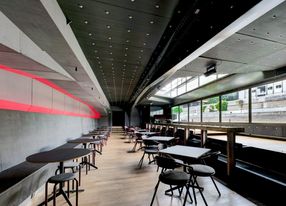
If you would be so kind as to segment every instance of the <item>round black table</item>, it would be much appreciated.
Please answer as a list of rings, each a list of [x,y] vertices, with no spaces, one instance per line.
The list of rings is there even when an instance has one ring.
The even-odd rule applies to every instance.
[[[68,143],[82,143],[85,149],[87,148],[87,144],[90,143],[96,142],[98,140],[87,138],[77,138],[79,139],[69,140]],[[80,164],[87,165],[88,165],[96,169],[99,169],[96,166],[88,161],[87,162],[87,158],[84,158],[84,161]],[[93,149],[94,151],[99,153],[100,155],[101,153],[101,152],[97,150]],[[86,172],[87,174],[87,169]]]
[[[91,151],[88,149],[80,149],[68,148],[64,148],[62,149],[56,149],[48,151],[38,153],[31,155],[26,158],[26,161],[33,163],[53,163],[58,162],[60,163],[59,167],[60,173],[64,173],[64,161],[72,160],[73,159],[84,156],[88,155]],[[56,196],[63,195],[63,196],[69,205],[71,205],[71,203],[66,195],[65,191],[63,190],[63,186],[61,183],[59,190],[59,191],[56,195]],[[53,198],[52,197],[48,199],[50,200],[49,201]]]

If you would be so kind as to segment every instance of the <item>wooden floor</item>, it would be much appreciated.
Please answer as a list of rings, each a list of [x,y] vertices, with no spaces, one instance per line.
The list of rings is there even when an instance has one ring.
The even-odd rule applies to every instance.
[[[114,131],[111,136],[107,145],[103,149],[103,155],[96,156],[98,170],[91,170],[88,175],[83,174],[82,188],[86,191],[79,193],[79,206],[86,206],[148,206],[150,203],[154,189],[159,173],[156,172],[156,165],[148,165],[145,159],[142,169],[138,169],[137,165],[143,151],[139,151],[135,153],[128,153],[127,151],[133,147],[133,143],[125,143],[127,139],[123,139],[123,133]],[[249,206],[256,205],[234,192],[230,190],[223,185],[218,183],[222,195],[219,197],[210,179],[209,178],[200,179],[201,184],[205,187],[204,193],[210,206],[214,205],[229,206]],[[164,195],[164,190],[169,188],[168,186],[161,184],[158,191],[157,196],[153,205],[156,206],[182,206],[182,200],[177,197],[172,197]],[[41,193],[34,196],[32,200],[32,205],[36,205],[44,199],[43,194]],[[57,197],[57,205],[67,205],[62,197]],[[197,194],[198,202],[197,206],[204,205],[204,204],[199,194]],[[74,202],[75,198],[73,193],[70,200]],[[195,205],[189,203],[186,205]],[[51,201],[48,205],[52,205]]]

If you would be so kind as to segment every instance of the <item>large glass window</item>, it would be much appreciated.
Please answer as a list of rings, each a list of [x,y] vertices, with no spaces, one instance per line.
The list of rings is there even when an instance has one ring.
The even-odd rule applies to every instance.
[[[179,116],[182,110],[183,109],[179,106],[174,106],[176,107],[172,107],[172,121],[174,122],[178,122],[179,120]]]
[[[179,95],[180,95],[186,92],[186,84],[185,83],[183,84],[178,87],[178,92],[177,90],[178,94]]]
[[[242,91],[230,93],[231,94],[222,95],[221,109],[222,115],[222,122],[248,122],[248,110],[249,106],[248,95],[248,90],[242,90]]]
[[[200,78],[196,77],[192,79],[187,82],[187,91],[190,91],[195,89],[198,88],[199,84],[199,83],[198,79]]]
[[[203,112],[202,119],[203,122],[219,122],[219,98],[218,96],[203,100],[202,111]]]
[[[284,81],[278,81],[270,84],[262,85],[252,88],[252,122],[263,123],[286,123],[286,91],[285,93],[286,85],[286,80],[282,80]]]
[[[180,122],[188,122],[188,104],[184,104],[186,105],[181,105],[180,108],[181,112],[180,113]]]
[[[193,102],[189,104],[189,122],[200,122],[201,120],[201,114],[200,109],[201,111],[201,106],[200,101],[195,101],[197,102]]]
[[[163,115],[163,109],[161,107],[157,107],[153,106],[151,107],[150,108],[150,116],[153,117],[155,115]]]

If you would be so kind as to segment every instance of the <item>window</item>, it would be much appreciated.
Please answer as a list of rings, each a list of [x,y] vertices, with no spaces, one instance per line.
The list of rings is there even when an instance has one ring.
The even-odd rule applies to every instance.
[[[155,115],[163,115],[163,109],[160,107],[156,107],[152,106],[154,107],[150,107],[150,116],[153,117]]]
[[[184,104],[186,105],[181,105],[180,108],[181,109],[180,116],[180,122],[188,122],[188,104]]]
[[[174,122],[178,122],[179,120],[179,114],[180,114],[182,110],[180,106],[179,106],[172,107],[172,111],[171,109],[172,113],[172,121]]]
[[[178,95],[180,95],[186,92],[186,84],[185,83],[183,84],[180,86],[179,86],[177,91],[178,93]]]
[[[219,122],[219,97],[217,96],[215,97],[211,97],[213,98],[206,99],[201,102],[203,102],[202,109],[203,114],[202,117],[203,122]]]
[[[201,111],[201,106],[200,101],[195,101],[197,102],[193,102],[189,104],[189,122],[200,122],[201,120],[201,114],[200,109]]]
[[[231,94],[222,95],[221,100],[222,98],[221,106],[222,118],[222,122],[248,122],[248,111],[249,107],[248,96],[248,90],[242,90],[242,91],[230,93]]]
[[[198,77],[197,77],[195,78],[194,78],[190,80],[189,81],[188,83],[187,81],[187,91],[190,91],[195,89],[199,86]]]
[[[282,80],[284,81],[279,81],[275,82],[272,84],[263,85],[253,88],[252,87],[252,92],[256,90],[256,91],[260,91],[256,95],[252,95],[252,122],[259,123],[286,123],[286,114],[285,116],[286,110],[285,104],[286,102],[286,94],[284,90],[283,92],[283,84],[284,86],[286,80]],[[264,92],[264,89],[260,89],[262,88],[267,88],[267,92]]]

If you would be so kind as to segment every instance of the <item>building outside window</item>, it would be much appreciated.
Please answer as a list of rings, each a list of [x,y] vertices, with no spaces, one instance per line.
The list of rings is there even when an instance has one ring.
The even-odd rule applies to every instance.
[[[285,93],[286,85],[286,80],[282,80],[284,81],[278,81],[273,83],[262,85],[252,88],[252,122],[257,123],[286,123],[286,91]]]
[[[179,120],[179,116],[182,111],[181,107],[179,106],[173,106],[171,112],[172,110],[172,121],[174,122],[178,122]]]
[[[221,106],[222,118],[222,122],[248,122],[248,113],[249,107],[248,94],[248,90],[242,90],[242,91],[230,93],[225,95],[222,95],[221,100],[222,98]]]
[[[186,105],[181,105],[180,108],[181,112],[180,113],[180,122],[188,122],[188,104],[184,104]]]
[[[219,122],[219,98],[218,96],[202,100],[203,105],[202,106],[202,121],[205,122]]]
[[[189,122],[200,122],[201,120],[201,105],[200,101],[196,101],[196,102],[189,103]]]

